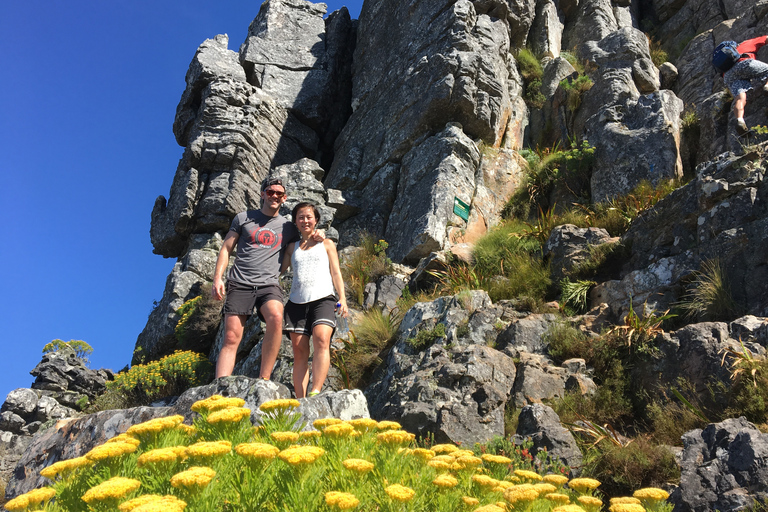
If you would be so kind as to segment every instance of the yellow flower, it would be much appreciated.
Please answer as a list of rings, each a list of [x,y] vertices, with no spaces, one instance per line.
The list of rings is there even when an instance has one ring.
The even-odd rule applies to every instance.
[[[451,452],[451,455],[456,458],[458,458],[464,456],[474,456],[474,452],[472,450],[460,449],[455,451]]]
[[[577,505],[571,504],[567,504],[569,505],[564,505],[554,508],[552,512],[585,512],[584,509]]]
[[[514,474],[524,480],[536,481],[537,482],[542,480],[542,476],[537,473],[533,471],[525,470],[514,470]]]
[[[34,506],[51,499],[56,495],[56,491],[50,487],[45,487],[41,488],[38,488],[21,495],[7,502],[4,506],[7,510],[12,512],[24,510],[30,507]]]
[[[154,449],[144,453],[138,457],[137,466],[141,467],[147,464],[169,463],[177,461],[180,458],[179,453],[179,447],[171,447],[167,448]],[[180,447],[185,450],[185,447]]]
[[[640,505],[641,501],[637,498],[633,497],[616,497],[610,499],[610,505],[619,504],[636,504]]]
[[[137,480],[123,477],[114,477],[91,488],[82,496],[82,500],[89,504],[100,501],[115,499],[119,499],[136,490],[141,486],[141,482]]]
[[[353,427],[347,423],[342,422],[328,426],[323,429],[323,435],[332,438],[338,439],[347,437],[354,433],[355,431],[354,427]]]
[[[407,502],[411,500],[415,495],[415,491],[408,487],[398,484],[392,484],[385,488],[385,491],[389,497],[393,500],[400,502]]]
[[[589,507],[601,507],[603,503],[599,498],[590,496],[581,496],[577,498],[578,502],[583,505]]]
[[[250,418],[251,410],[247,408],[235,408],[233,407],[219,410],[211,413],[207,418],[208,423],[213,424],[222,423],[236,423],[246,418]]]
[[[497,464],[511,464],[511,459],[503,456],[491,454],[484,454],[480,457],[483,461]]]
[[[325,493],[325,501],[327,505],[332,507],[334,506],[342,510],[345,510],[355,508],[360,502],[353,494],[339,491],[332,491]]]
[[[177,426],[177,429],[181,430],[182,431],[189,436],[193,436],[197,433],[197,429],[193,426],[182,423]]]
[[[162,496],[159,500],[155,500],[136,506],[138,507],[133,508],[131,512],[182,512],[188,504],[172,495]]]
[[[314,421],[313,424],[314,428],[319,429],[317,430],[322,430],[326,427],[337,424],[343,423],[343,421],[337,418],[322,418]]]
[[[538,491],[530,484],[519,484],[521,485],[516,485],[505,490],[503,495],[505,500],[511,504],[514,505],[521,502],[528,502],[535,501],[539,496]]]
[[[465,496],[463,496],[462,499],[463,503],[468,506],[478,505],[480,503],[479,500],[473,497]]]
[[[580,493],[584,492],[591,491],[597,488],[601,483],[597,480],[589,478],[576,478],[568,481],[568,486],[572,489]]]
[[[459,448],[452,444],[438,444],[431,447],[432,451],[438,454],[445,453],[447,454],[455,452],[459,450]]]
[[[437,460],[433,459],[427,462],[427,465],[437,470],[447,471],[452,468],[452,463],[449,463],[442,460]]]
[[[62,475],[79,468],[94,463],[83,456],[71,459],[56,462],[40,471],[41,476],[53,480],[58,475]]]
[[[570,502],[570,498],[568,495],[557,493],[551,493],[544,496],[544,498],[555,503],[567,504]]]
[[[323,449],[315,446],[294,446],[282,451],[278,455],[278,457],[285,462],[294,466],[298,466],[304,464],[310,464],[314,462],[326,452]]]
[[[265,443],[243,443],[235,446],[235,452],[242,457],[257,460],[270,460],[276,457],[280,450],[275,446]]]
[[[497,486],[499,481],[493,478],[486,475],[473,475],[471,480],[481,487],[489,488],[491,489]]]
[[[299,435],[297,432],[289,431],[285,431],[283,432],[273,432],[269,435],[275,442],[282,443],[293,443],[299,440]]]
[[[388,421],[384,420],[386,421],[380,421],[377,426],[379,430],[398,430],[402,429],[402,425],[397,422],[393,421]]]
[[[131,443],[119,442],[107,443],[94,448],[85,455],[87,459],[93,462],[101,461],[109,458],[118,457],[132,453],[136,451],[137,445]]]
[[[215,470],[209,467],[199,466],[192,466],[188,470],[175,474],[171,479],[171,485],[175,488],[182,488],[191,489],[204,487],[209,484],[216,474]]]
[[[443,488],[452,488],[458,485],[458,480],[454,477],[448,474],[440,474],[431,482],[438,487]]]
[[[285,411],[300,407],[300,402],[295,399],[277,399],[262,403],[259,407],[261,411],[266,413],[270,412]]]
[[[439,461],[440,461],[448,463],[452,463],[456,460],[455,459],[452,455],[437,455],[430,460]]]
[[[354,471],[362,474],[372,470],[375,467],[374,464],[366,460],[360,459],[352,458],[350,459],[345,459],[342,463],[346,469]]]
[[[140,440],[136,439],[136,438],[124,433],[116,436],[106,441],[106,443],[126,443],[133,444],[138,447],[140,444]]]
[[[482,463],[482,459],[474,456],[462,455],[455,461],[460,467],[461,469],[470,468],[474,468],[478,466]]]
[[[539,494],[539,496],[543,496],[547,494],[556,492],[557,487],[549,483],[538,483],[533,485],[533,487]]]
[[[511,482],[507,481],[499,481],[497,485],[497,486],[492,489],[495,492],[502,492],[507,489],[511,487],[515,486],[515,484]]]
[[[320,431],[316,430],[313,430],[309,431],[303,431],[299,433],[299,438],[302,439],[309,439],[318,438],[322,435]]]
[[[415,448],[411,453],[415,456],[423,461],[427,461],[431,459],[436,455],[434,451],[428,449],[420,448]]]
[[[378,421],[368,418],[360,418],[356,419],[348,420],[347,424],[348,423],[353,426],[356,430],[360,432],[364,432],[373,431],[378,429]]]
[[[203,411],[211,412],[232,407],[242,407],[245,403],[245,399],[234,397],[224,397],[220,395],[214,395],[206,399],[195,402],[191,407],[191,410],[199,413]]]
[[[549,474],[543,477],[543,481],[555,485],[556,487],[560,487],[568,482],[568,477],[563,475]]]
[[[494,504],[489,504],[478,508],[473,512],[503,512],[506,510],[505,509]]]
[[[382,443],[389,445],[401,445],[409,443],[415,439],[415,435],[401,430],[386,430],[388,431],[381,432],[377,434],[377,439]]]
[[[140,506],[145,504],[163,499],[163,496],[159,495],[150,494],[148,495],[143,495],[124,502],[117,507],[120,512],[130,512],[134,509]]]
[[[643,501],[663,501],[669,498],[669,493],[663,489],[650,487],[637,490],[633,493],[633,497],[637,498]]]
[[[157,418],[139,424],[133,425],[127,430],[126,434],[133,436],[136,435],[140,436],[146,434],[155,434],[165,430],[169,430],[175,428],[183,422],[183,416],[179,415]]]
[[[198,458],[224,456],[232,451],[231,442],[226,440],[218,440],[220,441],[198,442],[191,445],[186,448],[186,453],[188,457]]]
[[[645,508],[640,504],[628,503],[621,503],[617,504],[612,504],[609,508],[609,512],[645,512]]]

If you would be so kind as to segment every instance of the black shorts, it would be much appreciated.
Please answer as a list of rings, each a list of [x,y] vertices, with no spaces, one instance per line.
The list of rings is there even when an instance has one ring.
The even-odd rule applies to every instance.
[[[223,310],[224,315],[242,315],[249,316],[252,314],[255,307],[261,319],[263,320],[260,310],[265,303],[271,300],[279,301],[282,306],[283,300],[283,296],[281,288],[277,285],[255,286],[248,285],[234,281],[227,281],[226,286],[226,292]]]
[[[284,332],[288,333],[293,332],[301,334],[311,335],[313,327],[320,324],[327,325],[335,329],[336,325],[335,313],[336,299],[332,294],[330,296],[307,303],[297,304],[290,301],[285,305],[284,318],[285,323]]]

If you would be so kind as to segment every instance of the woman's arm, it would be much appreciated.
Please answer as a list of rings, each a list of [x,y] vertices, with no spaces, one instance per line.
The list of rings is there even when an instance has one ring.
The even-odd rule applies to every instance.
[[[323,243],[326,249],[328,256],[331,276],[334,287],[339,296],[339,300],[340,306],[339,311],[342,317],[348,317],[348,309],[346,301],[345,290],[343,280],[341,273],[337,251],[334,242],[329,239],[325,239]]]

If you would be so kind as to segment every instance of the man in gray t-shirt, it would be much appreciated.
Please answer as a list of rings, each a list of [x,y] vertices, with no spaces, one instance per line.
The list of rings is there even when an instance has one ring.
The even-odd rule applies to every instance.
[[[216,300],[221,300],[226,296],[224,307],[225,332],[223,345],[216,362],[216,378],[231,375],[246,321],[255,307],[266,325],[262,346],[260,378],[269,379],[279,352],[282,336],[283,308],[283,297],[278,281],[284,248],[289,243],[299,239],[298,231],[294,224],[279,214],[279,209],[286,199],[285,187],[280,179],[267,179],[262,185],[262,207],[258,210],[249,210],[235,216],[219,253],[214,274],[212,294]],[[234,247],[237,246],[237,260],[228,273],[226,287],[222,278]],[[324,235],[320,233],[314,236],[324,239]]]

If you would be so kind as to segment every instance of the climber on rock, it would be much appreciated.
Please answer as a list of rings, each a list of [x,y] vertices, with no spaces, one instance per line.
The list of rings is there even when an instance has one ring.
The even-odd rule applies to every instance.
[[[749,131],[744,119],[744,112],[747,100],[746,93],[753,88],[753,84],[757,83],[768,94],[768,63],[763,62],[756,59],[756,52],[768,42],[768,36],[761,36],[746,40],[737,45],[732,41],[726,41],[717,46],[713,55],[713,64],[717,70],[723,74],[724,81],[734,99],[733,108],[736,119],[738,134],[743,135]]]

